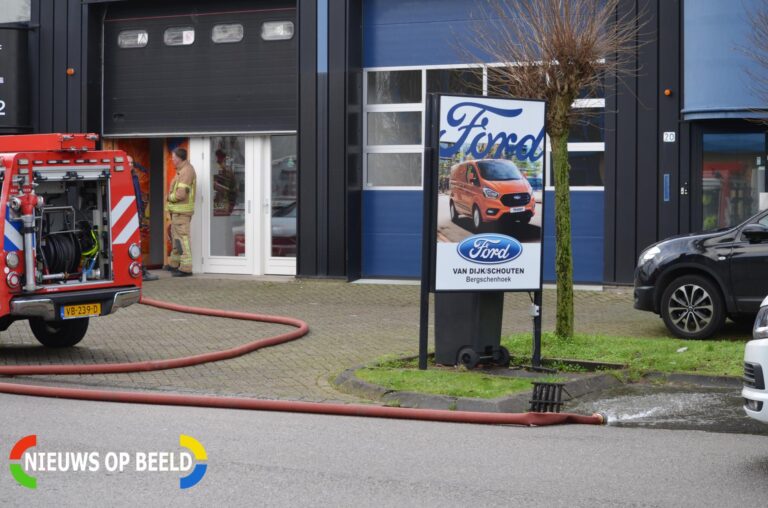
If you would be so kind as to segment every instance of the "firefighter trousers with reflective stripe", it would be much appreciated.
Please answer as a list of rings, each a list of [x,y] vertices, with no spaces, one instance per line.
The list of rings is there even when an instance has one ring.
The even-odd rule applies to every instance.
[[[172,248],[168,263],[171,267],[178,268],[181,272],[192,273],[192,257],[190,243],[190,223],[192,214],[182,213],[171,213],[171,228]]]

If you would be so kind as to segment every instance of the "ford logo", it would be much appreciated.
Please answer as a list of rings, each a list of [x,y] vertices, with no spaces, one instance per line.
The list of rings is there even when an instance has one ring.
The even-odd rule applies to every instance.
[[[523,250],[522,244],[514,238],[505,235],[495,234],[484,234],[471,236],[458,244],[457,249],[459,255],[466,260],[474,263],[487,264],[497,264],[507,262],[515,259],[521,255]]]
[[[495,124],[497,119],[509,119],[517,117],[523,114],[523,108],[507,109],[492,106],[482,101],[476,102],[465,101],[456,104],[447,111],[446,124],[452,128],[459,137],[449,146],[441,146],[439,152],[441,157],[449,158],[463,151],[477,159],[484,159],[495,149],[493,158],[497,159],[502,158],[504,152],[514,153],[516,158],[521,161],[526,160],[535,162],[543,157],[544,153],[542,149],[545,137],[545,128],[541,129],[537,134],[533,133],[494,131],[490,130],[489,123]],[[448,130],[441,130],[438,137],[442,139]]]

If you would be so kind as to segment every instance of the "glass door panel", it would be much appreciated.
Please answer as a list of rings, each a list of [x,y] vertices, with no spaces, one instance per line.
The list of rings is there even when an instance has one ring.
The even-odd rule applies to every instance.
[[[286,274],[295,274],[295,260],[297,253],[297,219],[298,197],[298,172],[296,152],[297,144],[295,135],[272,135],[270,139],[270,171],[265,173],[269,180],[266,186],[270,190],[268,211],[269,210],[266,244],[267,249],[265,273]]]
[[[203,268],[206,273],[252,273],[254,256],[253,239],[253,222],[251,212],[252,188],[255,162],[253,139],[240,136],[216,136],[202,139],[204,150],[202,178],[198,185],[203,187],[206,193],[203,199],[204,245]]]
[[[208,209],[211,227],[210,244],[210,256],[245,256],[247,249],[245,221],[246,209],[245,188],[246,184],[245,161],[245,139],[241,137],[214,137],[210,139],[209,192],[211,205]]]
[[[703,133],[702,199],[702,228],[708,230],[737,225],[761,209],[761,197],[765,202],[765,134],[758,132],[733,132],[729,133]]]

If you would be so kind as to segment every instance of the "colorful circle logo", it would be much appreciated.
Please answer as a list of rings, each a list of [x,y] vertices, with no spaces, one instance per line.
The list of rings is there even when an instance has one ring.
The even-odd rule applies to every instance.
[[[36,489],[37,485],[37,479],[27,474],[20,463],[11,463],[9,466],[11,474],[18,484],[29,489]],[[28,435],[19,440],[12,449],[9,455],[10,461],[21,461],[25,451],[37,445],[36,435]]]
[[[207,461],[207,454],[205,449],[200,442],[190,436],[181,434],[179,437],[179,445],[191,451],[196,461]],[[180,489],[186,489],[191,488],[201,481],[207,470],[207,464],[198,462],[188,475],[180,478]]]

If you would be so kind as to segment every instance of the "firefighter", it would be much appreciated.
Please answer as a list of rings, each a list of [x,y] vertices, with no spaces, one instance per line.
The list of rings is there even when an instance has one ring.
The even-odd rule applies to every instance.
[[[176,170],[176,175],[172,181],[167,199],[167,208],[171,218],[172,250],[167,268],[172,272],[173,276],[192,276],[192,258],[190,240],[190,224],[193,213],[196,187],[196,174],[192,165],[187,161],[187,149],[179,147],[172,151],[172,160]]]

